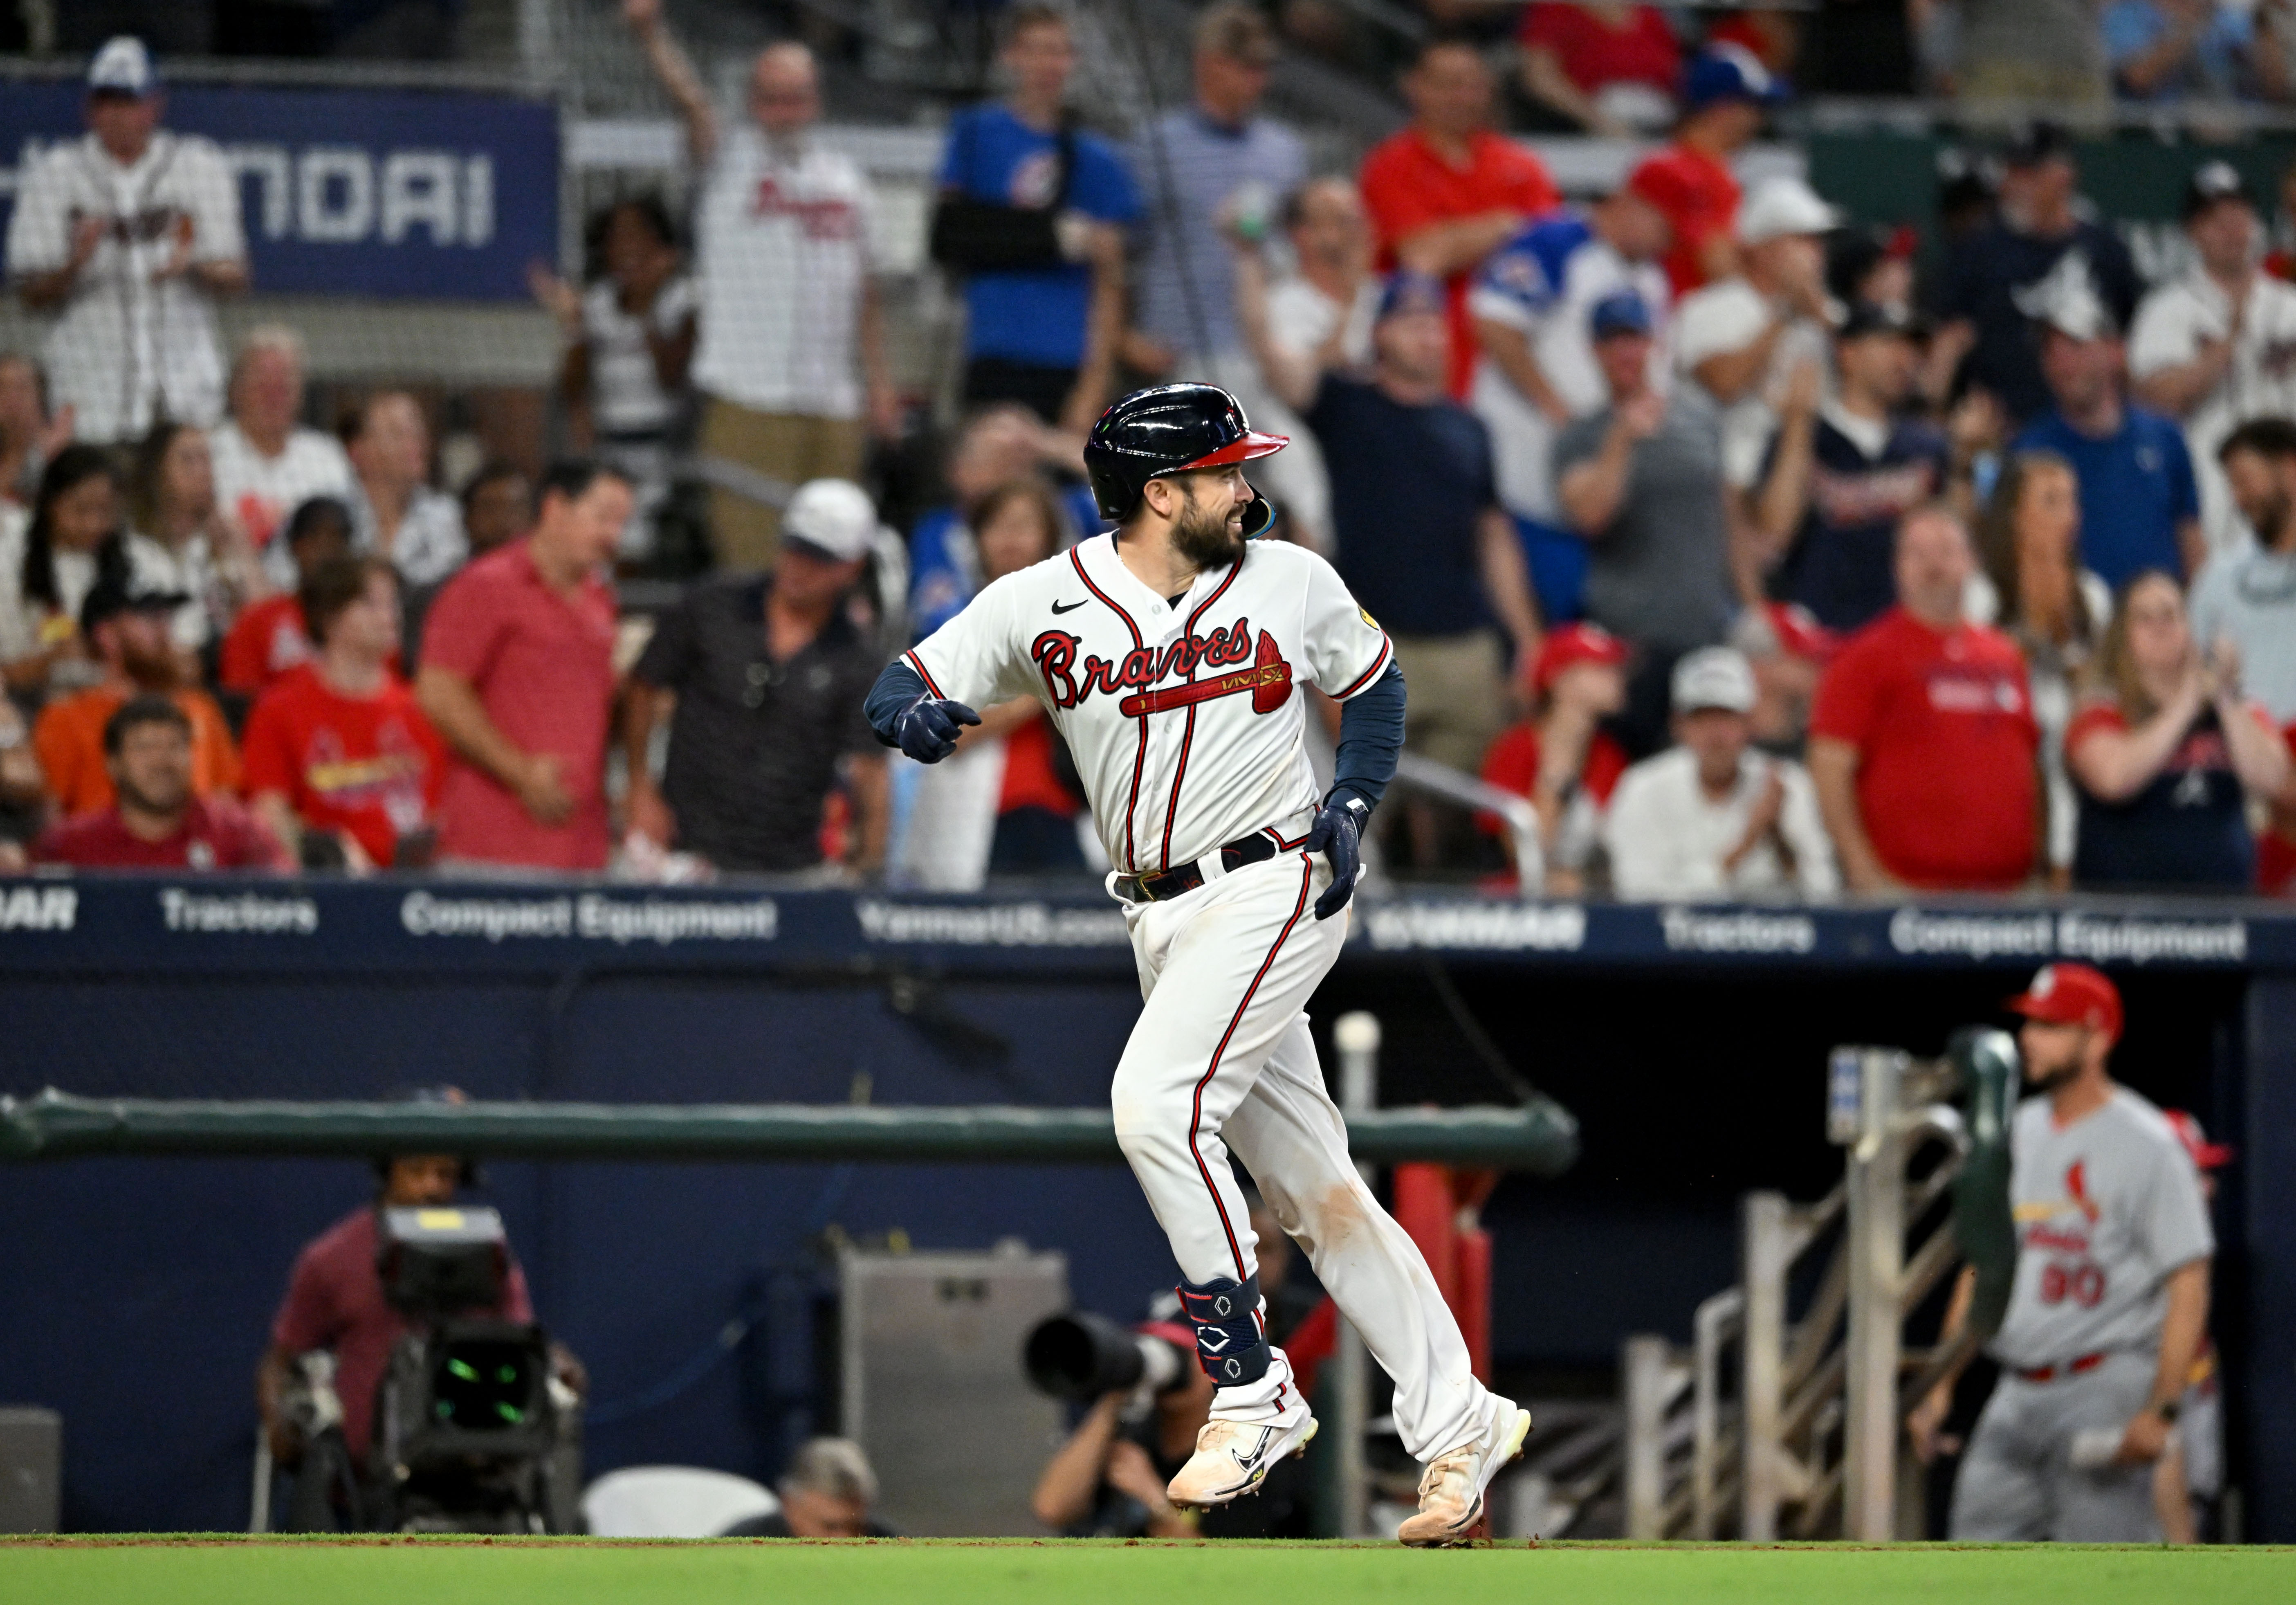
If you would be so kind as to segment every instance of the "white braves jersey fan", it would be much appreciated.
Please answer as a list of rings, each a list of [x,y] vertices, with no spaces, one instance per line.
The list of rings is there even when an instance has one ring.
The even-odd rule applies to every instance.
[[[1377,682],[1393,654],[1384,630],[1358,606],[1328,562],[1302,547],[1253,540],[1237,564],[1200,574],[1183,597],[1161,597],[1125,567],[1109,534],[990,584],[958,615],[906,656],[933,695],[980,708],[1031,695],[1046,706],[1077,761],[1107,854],[1121,872],[1159,872],[1265,827],[1287,849],[1306,835],[1320,797],[1304,744],[1306,685],[1344,702]]]

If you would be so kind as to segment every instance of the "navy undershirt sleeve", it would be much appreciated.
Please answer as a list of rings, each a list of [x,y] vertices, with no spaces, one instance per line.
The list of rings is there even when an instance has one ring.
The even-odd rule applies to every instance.
[[[883,668],[865,701],[865,713],[880,743],[889,747],[898,746],[898,720],[902,712],[929,692],[921,676],[903,660],[897,659]]]
[[[1340,738],[1336,753],[1333,793],[1349,792],[1361,797],[1368,807],[1376,807],[1395,773],[1405,732],[1406,686],[1399,666],[1391,663],[1374,684],[1342,705]]]

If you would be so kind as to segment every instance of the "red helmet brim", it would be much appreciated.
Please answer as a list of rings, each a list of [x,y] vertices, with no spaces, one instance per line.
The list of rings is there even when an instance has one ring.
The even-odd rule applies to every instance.
[[[1283,449],[1289,444],[1288,437],[1248,431],[1242,438],[1168,472],[1186,472],[1204,468],[1226,465],[1267,456]]]

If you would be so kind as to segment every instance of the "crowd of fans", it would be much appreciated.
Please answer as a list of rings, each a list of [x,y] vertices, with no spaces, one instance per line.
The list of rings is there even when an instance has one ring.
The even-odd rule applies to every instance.
[[[879,875],[921,886],[1098,868],[1073,764],[1033,703],[998,709],[931,775],[882,753],[858,713],[874,669],[995,579],[1099,530],[1077,455],[1098,409],[1133,384],[1210,375],[1295,444],[1266,465],[1281,536],[1323,548],[1390,636],[1411,690],[1407,747],[1534,803],[1546,892],[1650,897],[2070,886],[2286,891],[2296,856],[2296,287],[2274,273],[2257,200],[2229,165],[2199,165],[2184,193],[2185,265],[2152,287],[2080,198],[2073,144],[2042,123],[2000,152],[1995,187],[1948,219],[1937,271],[1918,276],[1910,240],[1852,228],[1800,178],[1741,185],[1732,161],[1785,94],[1775,12],[1718,21],[1695,48],[1651,7],[1529,6],[1525,85],[1588,128],[1666,126],[1669,136],[1591,201],[1568,205],[1537,154],[1498,134],[1504,85],[1472,37],[1435,37],[1399,78],[1412,120],[1349,174],[1312,173],[1302,140],[1259,108],[1286,29],[1230,0],[1199,19],[1193,99],[1117,144],[1085,129],[1069,104],[1077,49],[1062,12],[1024,0],[1002,14],[1005,95],[952,121],[930,235],[969,313],[940,498],[896,532],[857,482],[910,423],[886,363],[876,200],[858,166],[818,142],[819,69],[801,45],[760,53],[737,115],[714,106],[654,0],[624,0],[625,21],[682,117],[699,176],[692,236],[652,197],[626,199],[594,220],[591,283],[532,276],[564,339],[559,391],[580,458],[540,473],[496,462],[443,490],[424,406],[402,390],[359,396],[331,432],[308,425],[301,340],[277,324],[218,349],[213,302],[247,286],[246,245],[212,144],[169,132],[150,55],[123,37],[90,65],[86,133],[27,166],[6,246],[11,284],[53,319],[44,352],[0,355],[0,867],[67,865]],[[1506,880],[1528,870],[1494,821],[1400,797],[1382,844],[1392,868]],[[697,581],[651,616],[622,616],[611,575],[660,558],[693,464]],[[2280,13],[2258,6],[2249,42],[2265,60]],[[2190,31],[2170,6],[2148,64]]]
[[[1421,28],[1466,36],[1506,65],[1510,123],[1526,128],[1620,135],[1662,130],[1678,109],[1681,70],[1698,37],[1737,45],[1817,94],[2013,99],[2079,105],[2108,102],[2284,104],[2296,99],[2296,10],[2282,0],[1756,0],[1751,4],[1625,4],[1625,0],[1407,0],[1386,8],[1349,6],[1338,0],[1265,0],[1259,8],[1289,47],[1363,74],[1386,71]],[[168,53],[231,57],[442,60],[464,54],[470,42],[464,0],[103,0],[102,4],[0,7],[0,51],[87,52],[120,29],[133,29]],[[868,24],[784,0],[770,0],[765,14],[843,58],[861,59],[873,40]],[[940,36],[951,46],[969,43],[963,25]]]

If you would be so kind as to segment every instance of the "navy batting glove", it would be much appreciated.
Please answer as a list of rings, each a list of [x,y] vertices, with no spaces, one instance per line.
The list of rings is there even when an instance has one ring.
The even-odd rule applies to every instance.
[[[1326,919],[1342,910],[1350,899],[1359,874],[1359,837],[1370,809],[1359,796],[1334,793],[1319,811],[1302,848],[1306,852],[1324,852],[1332,871],[1332,881],[1313,907],[1317,920]]]
[[[922,696],[903,711],[897,722],[896,730],[900,749],[916,761],[931,764],[943,760],[955,750],[960,726],[979,726],[981,721],[978,712],[964,704],[948,699],[938,699]]]

